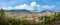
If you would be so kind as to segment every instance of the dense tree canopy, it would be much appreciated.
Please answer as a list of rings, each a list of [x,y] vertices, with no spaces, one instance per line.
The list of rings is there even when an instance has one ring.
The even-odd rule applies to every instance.
[[[6,15],[3,9],[1,7],[0,14],[0,24],[6,25],[7,21],[8,20]]]

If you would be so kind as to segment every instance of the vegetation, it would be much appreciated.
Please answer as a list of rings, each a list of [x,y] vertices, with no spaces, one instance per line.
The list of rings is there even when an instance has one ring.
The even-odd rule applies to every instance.
[[[60,11],[59,13],[56,17],[59,21],[60,19]]]
[[[43,18],[45,18],[43,22],[39,23],[41,22],[36,23],[38,22],[35,22],[35,18],[33,16],[34,19],[31,21],[27,20],[26,17],[19,18],[15,16],[14,15],[13,19],[9,20],[5,13],[3,9],[1,9],[0,12],[0,25],[51,25],[51,22],[52,24],[55,18],[55,15],[57,14],[51,14],[50,17],[44,16],[40,16],[38,17],[39,21],[43,20]],[[56,17],[60,20],[60,12]]]
[[[2,8],[0,11],[0,25],[7,25],[8,18],[7,17],[5,14],[4,10]]]

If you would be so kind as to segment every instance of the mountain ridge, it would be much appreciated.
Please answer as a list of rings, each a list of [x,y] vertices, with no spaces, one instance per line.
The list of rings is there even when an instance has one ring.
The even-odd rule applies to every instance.
[[[13,10],[3,10],[6,12],[24,12],[22,13],[26,12],[30,13],[34,12],[29,10],[23,9],[17,9]],[[54,10],[50,10],[46,9],[41,11],[40,12],[40,13],[45,12],[56,12]]]

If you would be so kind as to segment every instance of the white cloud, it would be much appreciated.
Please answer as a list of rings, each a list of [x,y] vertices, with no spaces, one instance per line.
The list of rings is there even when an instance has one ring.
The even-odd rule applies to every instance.
[[[14,9],[14,8],[10,6],[8,7],[1,7],[5,10],[7,10]]]
[[[32,6],[36,6],[37,5],[36,2],[32,2],[31,5]]]
[[[36,8],[38,8],[36,9],[40,11],[42,9],[50,9],[56,7],[53,5],[44,5],[46,6],[39,5],[35,2],[31,2],[33,3],[30,3],[30,5],[25,4],[13,7],[9,6],[10,7],[4,7],[2,8],[6,10],[15,9],[22,9],[31,10],[31,11],[35,9]]]
[[[24,4],[22,5],[17,6],[14,8],[22,9],[26,9],[24,8],[28,5]]]
[[[49,6],[47,4],[46,6],[42,6],[42,8],[49,8]]]
[[[34,9],[26,4],[24,4],[22,5],[17,6],[14,8],[21,9],[32,10]]]
[[[35,3],[37,2],[33,2],[29,5],[25,4],[14,7],[16,8],[21,9],[32,10],[30,11],[34,10],[35,5],[36,6],[40,7]]]
[[[56,7],[54,5],[48,6],[50,5],[44,5],[46,6],[42,6],[42,8],[48,8],[46,9],[51,8],[49,9]]]

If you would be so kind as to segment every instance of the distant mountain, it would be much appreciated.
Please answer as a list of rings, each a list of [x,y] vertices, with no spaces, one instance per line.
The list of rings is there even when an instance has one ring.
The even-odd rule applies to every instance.
[[[54,12],[54,10],[52,10],[44,9],[46,10],[42,10],[41,13],[46,12]]]
[[[23,13],[39,13],[50,12],[54,12],[56,11],[52,10],[45,9],[41,11],[37,12],[32,11],[24,9],[15,9],[13,10],[5,10],[5,12],[12,12]]]
[[[19,12],[26,13],[24,12],[30,13],[31,11],[23,9],[17,9],[15,10],[5,10],[5,12]]]

